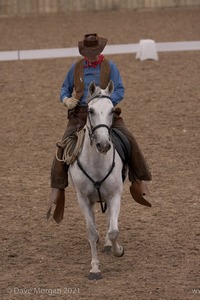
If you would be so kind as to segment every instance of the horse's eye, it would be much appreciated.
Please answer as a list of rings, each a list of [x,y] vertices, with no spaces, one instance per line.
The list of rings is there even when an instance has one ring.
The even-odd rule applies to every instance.
[[[94,109],[90,108],[88,110],[89,115],[90,114],[94,114]]]
[[[110,113],[112,115],[114,113],[115,109],[113,107]]]

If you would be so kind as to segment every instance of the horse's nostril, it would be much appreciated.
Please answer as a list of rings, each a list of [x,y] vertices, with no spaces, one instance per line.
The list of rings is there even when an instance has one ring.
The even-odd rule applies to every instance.
[[[101,144],[99,143],[97,143],[96,146],[99,150],[101,148]]]
[[[110,143],[104,143],[106,144],[102,143],[96,143],[96,146],[99,152],[103,153],[107,153],[110,149],[111,147]]]

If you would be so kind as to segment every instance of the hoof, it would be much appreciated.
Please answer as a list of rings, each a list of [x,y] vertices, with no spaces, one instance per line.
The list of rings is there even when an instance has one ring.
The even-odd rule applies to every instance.
[[[112,246],[105,246],[103,250],[103,254],[104,253],[108,254],[112,252]]]
[[[117,257],[122,257],[123,256],[125,252],[123,246],[122,248],[122,252],[120,253],[115,253],[113,254]]]
[[[101,273],[100,272],[98,273],[94,273],[90,272],[88,276],[88,279],[91,280],[98,280],[102,279]]]

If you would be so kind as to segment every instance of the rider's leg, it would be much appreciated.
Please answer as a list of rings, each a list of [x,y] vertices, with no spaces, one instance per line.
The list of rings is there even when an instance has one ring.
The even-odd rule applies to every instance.
[[[113,122],[113,127],[116,128],[126,135],[131,145],[131,156],[129,166],[129,179],[132,183],[130,187],[130,190],[131,194],[135,201],[145,205],[150,206],[150,204],[142,197],[146,194],[148,194],[148,190],[146,185],[145,185],[144,181],[149,181],[153,178],[152,177],[147,164],[143,155],[134,137],[127,128],[122,118],[118,115],[119,116],[116,115]]]
[[[68,167],[65,163],[61,161],[62,159],[63,153],[63,149],[57,142],[57,148],[58,146],[57,153],[57,157],[54,157],[54,158],[51,169],[51,188],[61,189],[61,190],[66,188],[68,185]],[[73,120],[69,120],[66,130],[62,138],[62,142],[64,140],[75,132],[76,132],[78,124],[76,121],[76,120],[71,119]]]
[[[49,218],[52,204],[55,203],[56,207],[53,217],[58,223],[62,220],[64,211],[65,195],[65,189],[68,185],[68,166],[60,160],[62,159],[63,151],[62,147],[60,147],[58,142],[57,157],[55,157],[52,164],[51,171],[51,191],[49,201],[49,206],[47,214],[47,218]],[[68,120],[67,128],[63,136],[62,140],[64,140],[68,137],[74,134],[78,129],[82,128],[85,124],[87,114],[84,109],[77,109],[72,111],[68,113],[68,117],[69,121]]]
[[[51,191],[49,199],[49,207],[47,215],[50,216],[50,211],[53,203],[57,204],[56,205],[56,208],[53,216],[57,223],[58,223],[63,219],[65,200],[65,189],[68,185],[68,166],[63,162],[59,160],[62,160],[63,150],[62,148],[58,146],[57,153],[57,157],[54,157],[54,159],[51,168]],[[66,138],[74,133],[77,129],[77,124],[78,123],[73,120],[69,120],[66,131],[65,132],[63,136],[62,140],[66,139]]]

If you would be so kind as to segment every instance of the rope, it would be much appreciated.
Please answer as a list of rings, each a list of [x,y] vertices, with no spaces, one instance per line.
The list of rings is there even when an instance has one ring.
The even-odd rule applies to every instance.
[[[56,159],[61,162],[65,163],[68,165],[74,163],[78,156],[82,147],[84,139],[85,134],[85,130],[84,128],[81,130],[76,132],[72,135],[64,139],[60,142],[56,143],[58,147],[63,149],[63,154],[61,159],[59,158],[58,157],[58,148],[56,151]]]

